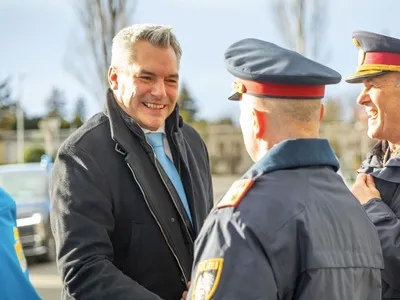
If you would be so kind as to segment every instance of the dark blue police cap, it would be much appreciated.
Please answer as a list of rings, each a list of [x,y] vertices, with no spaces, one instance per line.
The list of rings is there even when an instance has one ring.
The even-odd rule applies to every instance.
[[[359,50],[358,59],[358,67],[355,73],[347,78],[345,82],[352,83],[358,83],[366,78],[378,76],[392,72],[400,72],[400,40],[395,38],[375,33],[364,31],[355,31],[353,34],[353,42]]]
[[[228,71],[236,77],[235,81],[233,85],[234,89],[233,94],[228,98],[232,100],[239,100],[242,93],[246,93],[257,96],[274,98],[313,99],[320,99],[324,97],[325,85],[330,84],[338,84],[341,80],[341,75],[337,72],[328,67],[309,59],[294,51],[289,50],[268,42],[256,39],[244,39],[231,45],[225,52],[225,64]]]

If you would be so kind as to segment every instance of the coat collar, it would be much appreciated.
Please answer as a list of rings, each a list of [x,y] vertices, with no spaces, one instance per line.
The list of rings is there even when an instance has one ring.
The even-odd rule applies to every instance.
[[[388,143],[385,141],[380,141],[374,146],[369,154],[367,159],[363,161],[358,173],[369,173],[376,178],[393,183],[400,184],[400,154],[390,159],[384,164],[385,154],[388,148]]]
[[[375,144],[371,150],[367,155],[367,158],[361,163],[361,167],[356,171],[359,173],[369,173],[376,169],[380,169],[383,168],[384,163],[383,162],[385,158],[385,152],[387,151],[388,143],[385,141],[379,141],[379,142]]]
[[[339,163],[328,141],[324,139],[292,139],[290,140],[286,140],[276,145],[269,150],[267,154],[263,157],[248,170],[244,176],[244,178],[255,178],[265,173],[274,172],[272,171],[301,167],[324,166],[332,167],[335,172],[339,169]]]
[[[382,180],[398,184],[400,184],[400,153],[398,155],[390,159],[384,164],[382,164],[382,161],[379,161],[379,166],[376,162],[379,160],[375,157],[371,157],[373,158],[368,162],[363,162],[363,167],[358,171],[362,172],[369,173],[376,178],[382,179]]]

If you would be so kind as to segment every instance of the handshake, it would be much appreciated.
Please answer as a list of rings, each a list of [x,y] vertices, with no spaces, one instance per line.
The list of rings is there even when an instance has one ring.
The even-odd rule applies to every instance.
[[[181,299],[182,300],[186,300],[189,288],[190,288],[191,282],[189,281],[187,285],[187,290],[183,292]]]

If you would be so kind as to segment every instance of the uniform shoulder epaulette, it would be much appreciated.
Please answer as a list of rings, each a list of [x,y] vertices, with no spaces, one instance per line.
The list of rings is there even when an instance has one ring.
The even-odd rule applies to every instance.
[[[217,208],[232,207],[237,207],[238,205],[252,185],[253,185],[254,181],[253,179],[241,179],[234,182],[228,191],[217,205]]]

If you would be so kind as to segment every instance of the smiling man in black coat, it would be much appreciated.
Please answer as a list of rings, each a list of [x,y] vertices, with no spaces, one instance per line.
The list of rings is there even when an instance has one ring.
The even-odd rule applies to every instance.
[[[176,101],[178,96],[179,64],[182,52],[178,42],[169,27],[154,25],[134,25],[120,31],[113,40],[112,60],[108,75],[110,86],[107,96],[106,111],[94,116],[66,140],[60,149],[54,164],[51,186],[51,223],[56,242],[58,265],[63,285],[63,299],[154,299],[177,300],[186,288],[190,277],[193,254],[193,242],[213,204],[211,177],[207,149],[199,134],[181,119]]]

